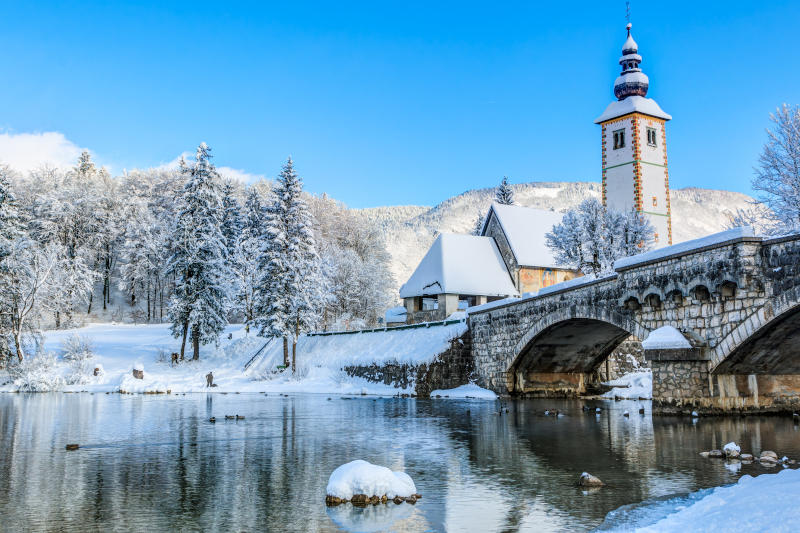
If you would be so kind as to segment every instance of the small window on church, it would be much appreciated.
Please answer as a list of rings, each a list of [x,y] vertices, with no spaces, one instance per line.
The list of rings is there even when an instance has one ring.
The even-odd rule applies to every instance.
[[[647,142],[649,146],[656,146],[657,144],[656,130],[653,128],[647,128]]]
[[[653,207],[657,207],[657,198],[658,197],[654,196],[652,198],[652,203]]]
[[[621,129],[613,132],[614,150],[619,149],[625,147],[625,129]]]

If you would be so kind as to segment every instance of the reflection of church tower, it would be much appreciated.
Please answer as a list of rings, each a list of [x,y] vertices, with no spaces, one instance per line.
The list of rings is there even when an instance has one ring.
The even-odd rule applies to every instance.
[[[666,145],[665,124],[672,117],[663,111],[655,101],[646,97],[650,80],[639,68],[642,58],[638,53],[638,46],[630,34],[631,24],[627,24],[628,33],[619,62],[622,67],[622,74],[615,80],[614,93],[619,100],[610,104],[602,115],[594,121],[602,126],[602,192],[604,205],[617,210],[629,210],[633,208],[647,215],[656,231],[656,247],[672,244],[671,217]]]

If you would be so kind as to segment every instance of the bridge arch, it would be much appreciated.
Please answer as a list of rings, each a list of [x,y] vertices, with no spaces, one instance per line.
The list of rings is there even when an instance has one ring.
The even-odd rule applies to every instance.
[[[718,343],[711,352],[712,372],[718,374],[800,374],[800,297],[800,286],[796,286],[769,301],[752,313]]]
[[[650,330],[632,317],[633,313],[626,313],[612,309],[585,305],[573,305],[546,315],[531,324],[525,333],[515,345],[505,362],[504,367],[508,375],[509,390],[513,389],[519,374],[528,372],[585,373],[592,370],[625,339],[632,335],[640,339],[646,338]]]

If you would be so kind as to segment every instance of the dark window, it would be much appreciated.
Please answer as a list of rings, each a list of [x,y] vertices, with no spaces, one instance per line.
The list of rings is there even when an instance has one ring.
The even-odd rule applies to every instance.
[[[657,136],[656,138],[657,133],[655,129],[653,128],[647,128],[647,141],[648,145],[652,146],[656,146],[657,144]]]
[[[625,147],[625,129],[621,129],[613,132],[613,140],[614,144],[613,148],[614,150],[619,149]]]

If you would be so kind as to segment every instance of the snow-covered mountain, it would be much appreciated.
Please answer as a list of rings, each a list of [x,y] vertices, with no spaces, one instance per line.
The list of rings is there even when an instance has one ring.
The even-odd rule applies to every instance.
[[[467,191],[430,208],[422,206],[390,206],[357,210],[367,221],[380,227],[386,235],[388,249],[392,256],[391,269],[398,287],[407,280],[437,235],[442,232],[461,233],[471,233],[477,217],[486,213],[495,195],[494,187]],[[673,241],[677,243],[720,231],[725,228],[729,221],[728,215],[740,208],[746,208],[753,198],[736,192],[695,188],[671,190]],[[554,210],[562,212],[576,205],[589,196],[600,198],[601,188],[600,183],[576,182],[532,182],[513,185],[515,203],[520,205]]]

